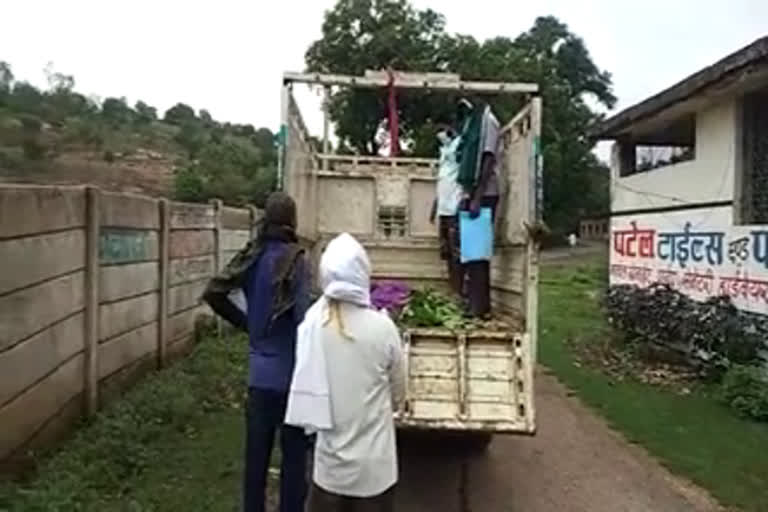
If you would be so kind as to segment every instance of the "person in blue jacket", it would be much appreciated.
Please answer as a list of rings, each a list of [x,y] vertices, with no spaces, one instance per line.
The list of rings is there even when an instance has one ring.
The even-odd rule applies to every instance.
[[[280,512],[303,512],[307,488],[306,478],[309,441],[302,429],[284,424],[288,393],[294,368],[297,329],[309,305],[309,276],[304,251],[300,246],[296,234],[296,205],[291,197],[281,192],[274,192],[267,200],[263,222],[258,237],[237,254],[222,272],[209,282],[203,297],[213,310],[234,325],[249,333],[249,363],[244,484],[244,512],[264,512],[268,469],[276,434],[279,430],[281,454]],[[231,300],[232,292],[241,291],[245,294],[245,311]]]

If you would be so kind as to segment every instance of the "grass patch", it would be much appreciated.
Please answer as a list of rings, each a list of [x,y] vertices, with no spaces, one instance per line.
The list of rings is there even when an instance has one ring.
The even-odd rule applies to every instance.
[[[768,425],[741,419],[718,403],[706,387],[697,387],[688,395],[683,396],[670,390],[644,384],[633,379],[618,380],[577,362],[572,349],[575,344],[600,343],[609,333],[599,303],[605,280],[604,261],[596,261],[576,266],[547,266],[543,268],[540,292],[540,324],[539,359],[549,368],[588,405],[595,409],[630,440],[643,446],[672,471],[688,478],[708,490],[725,505],[736,506],[748,511],[768,511],[768,458],[764,454],[768,444]]]
[[[48,512],[69,511],[167,511],[186,510],[235,511],[239,504],[244,420],[242,411],[245,388],[245,340],[241,338],[224,341],[208,338],[199,344],[192,355],[165,371],[151,375],[77,431],[73,438],[53,453],[40,458],[38,470],[28,481],[0,486],[0,511]]]

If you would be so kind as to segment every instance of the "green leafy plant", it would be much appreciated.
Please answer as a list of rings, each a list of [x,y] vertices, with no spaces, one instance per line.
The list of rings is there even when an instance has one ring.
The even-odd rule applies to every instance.
[[[459,305],[451,298],[434,290],[426,289],[413,291],[407,304],[399,317],[399,323],[406,327],[445,327],[451,329],[458,329],[464,326],[466,321]]]
[[[721,401],[736,411],[739,415],[759,421],[768,422],[768,373],[764,367],[742,365],[735,365],[728,369],[723,378],[719,392],[719,397]]]

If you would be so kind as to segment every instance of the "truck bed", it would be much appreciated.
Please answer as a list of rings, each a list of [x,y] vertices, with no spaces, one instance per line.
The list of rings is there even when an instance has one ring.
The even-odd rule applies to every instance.
[[[482,325],[456,333],[448,329],[405,329],[403,333],[408,369],[407,400],[397,415],[401,427],[488,433],[500,432],[533,434],[535,427],[533,368],[536,360],[538,257],[538,245],[530,238],[527,228],[542,219],[541,98],[529,97],[519,112],[500,129],[500,150],[497,156],[500,197],[495,224],[494,256],[491,262],[491,298],[495,310],[506,318],[520,318],[519,325]],[[445,262],[440,259],[437,227],[430,220],[430,209],[435,197],[438,160],[421,158],[391,158],[376,156],[318,154],[302,120],[288,80],[283,87],[283,117],[279,172],[283,186],[298,204],[298,234],[310,251],[315,270],[327,241],[344,232],[354,235],[366,248],[372,268],[371,280],[398,280],[414,288],[447,289]],[[472,86],[483,90],[488,85],[480,83]],[[360,84],[356,78],[347,84]]]

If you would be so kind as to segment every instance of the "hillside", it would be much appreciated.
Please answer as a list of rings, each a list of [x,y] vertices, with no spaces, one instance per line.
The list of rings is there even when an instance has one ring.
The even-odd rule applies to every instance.
[[[23,146],[12,144],[6,136],[0,144],[0,182],[73,185],[92,184],[108,190],[137,193],[158,197],[174,195],[174,170],[176,163],[184,160],[184,150],[167,144],[158,144],[154,141],[135,141],[134,147],[126,147],[121,150],[98,150],[75,143],[67,143],[62,131],[48,125],[44,128],[46,147],[56,148],[38,160],[25,157]],[[4,125],[3,134],[9,134],[8,125],[16,120],[7,114],[3,117]]]
[[[195,111],[192,107],[179,102],[160,117],[155,108],[141,101],[130,107],[124,98],[106,98],[102,102],[75,92],[73,77],[47,70],[49,89],[42,91],[26,82],[16,80],[8,64],[0,60],[0,182],[47,184],[94,184],[106,190],[139,193],[157,197],[164,196],[186,201],[204,201],[218,196],[230,204],[261,203],[275,184],[276,158],[272,132],[268,129],[216,121],[206,110]]]

